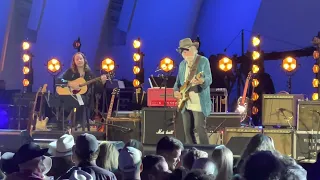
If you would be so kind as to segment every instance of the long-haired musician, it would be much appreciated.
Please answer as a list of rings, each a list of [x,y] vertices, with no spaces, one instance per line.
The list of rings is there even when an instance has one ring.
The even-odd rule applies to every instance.
[[[191,83],[190,89],[186,92],[190,98],[186,102],[181,111],[184,127],[186,142],[188,144],[196,144],[195,131],[196,130],[199,136],[200,144],[209,144],[209,142],[206,130],[206,118],[210,115],[211,111],[210,86],[212,82],[212,78],[210,66],[208,59],[206,57],[198,55],[199,42],[193,42],[190,38],[186,38],[179,41],[179,47],[177,50],[182,56],[184,59],[179,66],[179,70],[174,87],[175,92],[174,93],[175,98],[179,99],[181,102],[184,98],[179,90],[187,81]],[[200,73],[202,71],[202,77],[196,78],[196,75]]]
[[[71,66],[62,76],[64,80],[68,81],[68,86],[72,88],[73,89],[79,89],[79,84],[73,81],[74,80],[81,77],[88,81],[96,77],[95,76],[94,74],[91,70],[88,64],[86,57],[83,53],[79,52],[78,52],[73,55],[72,59]],[[88,85],[88,91],[83,95],[81,97],[84,103],[84,105],[77,108],[76,111],[76,121],[78,129],[81,123],[84,128],[84,124],[88,121],[88,116],[93,105],[93,99],[95,98],[92,98],[94,85],[101,85],[105,83],[107,79],[107,75],[101,75],[101,80],[94,84]]]

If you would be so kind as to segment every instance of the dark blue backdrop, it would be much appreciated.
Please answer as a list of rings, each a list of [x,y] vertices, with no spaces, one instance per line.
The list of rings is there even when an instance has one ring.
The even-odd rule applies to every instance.
[[[214,53],[220,53],[237,35],[241,29],[258,32],[263,36],[262,49],[266,51],[277,51],[293,49],[310,45],[310,41],[320,28],[320,23],[317,23],[319,0],[310,0],[306,3],[298,0],[284,0],[280,1],[274,0],[263,1],[259,0],[245,0],[241,1],[227,0],[194,0],[190,1],[176,0],[138,0],[130,31],[128,32],[126,45],[111,47],[105,55],[114,58],[119,66],[117,76],[132,79],[132,55],[134,51],[132,47],[132,41],[139,36],[142,40],[142,50],[146,55],[145,59],[146,77],[153,73],[162,58],[168,56],[180,63],[181,57],[176,53],[175,49],[178,45],[179,40],[186,37],[194,37],[199,34],[202,41],[202,49],[207,57]],[[83,44],[82,50],[86,53],[91,65],[100,60],[95,58],[104,17],[108,2],[107,0],[88,1],[84,0],[54,0],[47,3],[37,41],[32,50],[36,56],[34,59],[35,63],[35,88],[44,83],[49,83],[49,88],[52,81],[43,64],[52,57],[57,57],[63,61],[66,69],[69,65],[72,55],[75,51],[72,47],[73,40],[80,36]],[[293,79],[293,93],[304,93],[309,95],[313,92],[312,83],[313,76],[311,68],[314,61],[310,58],[298,58],[301,67]],[[266,62],[266,70],[272,75],[277,91],[286,90],[286,83],[287,78],[280,68],[280,61]],[[0,5],[0,48],[2,48],[9,5],[10,0],[1,0]],[[241,40],[239,36],[227,51],[228,56],[236,53],[240,54],[241,48]],[[245,50],[250,49],[250,39],[251,35],[248,31],[245,35]],[[279,39],[293,43],[280,42],[272,39]],[[11,88],[21,88],[19,80],[16,86]],[[37,18],[30,18],[30,22]]]

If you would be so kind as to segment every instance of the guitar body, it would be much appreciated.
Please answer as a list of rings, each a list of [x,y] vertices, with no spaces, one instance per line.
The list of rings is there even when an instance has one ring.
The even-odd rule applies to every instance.
[[[182,110],[185,106],[187,101],[190,99],[189,94],[189,90],[192,86],[191,82],[190,81],[186,81],[183,85],[183,86],[180,87],[179,91],[181,95],[182,99],[178,99],[177,101],[178,101],[177,111],[179,112],[183,111]],[[203,76],[203,72],[199,72],[195,77],[197,79],[201,78]]]
[[[47,116],[46,118],[42,119],[37,118],[35,129],[37,131],[49,131],[49,129],[47,129],[47,124],[49,119],[48,118]]]
[[[238,108],[237,108],[236,112],[241,114],[241,121],[239,122],[242,122],[246,120],[248,117],[249,119],[248,114],[252,114],[249,112],[248,111],[250,108],[252,102],[251,101],[248,97],[246,97],[243,104],[242,103],[242,98],[244,97],[239,97],[237,103]],[[242,108],[246,110],[242,111],[239,109],[243,109]]]
[[[79,94],[81,95],[86,93],[88,89],[87,85],[83,85],[85,86],[81,86],[80,89],[73,89],[67,86],[68,87],[64,87],[58,86],[56,88],[56,92],[60,95],[74,95]],[[83,78],[81,77],[72,81],[69,82],[73,82],[79,84],[79,85],[87,83],[85,82],[87,81]]]
[[[234,112],[240,113],[241,117],[240,122],[243,122],[249,119],[251,115],[250,108],[252,103],[250,99],[246,96],[247,94],[249,83],[250,80],[252,75],[252,72],[250,71],[246,79],[246,82],[244,87],[243,94],[242,96],[238,98],[237,105],[238,105],[236,111]]]

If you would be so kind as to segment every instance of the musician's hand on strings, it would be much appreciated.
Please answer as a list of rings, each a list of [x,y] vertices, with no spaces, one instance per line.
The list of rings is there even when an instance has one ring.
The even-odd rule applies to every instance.
[[[180,92],[179,91],[175,91],[174,93],[174,97],[177,99],[182,99],[182,96]]]
[[[73,81],[69,82],[68,81],[68,86],[75,90],[81,89],[80,88],[80,87],[78,83],[76,82],[71,82]]]
[[[191,81],[192,84],[195,85],[200,85],[204,83],[204,79],[202,78],[200,78],[196,79],[198,78],[193,78]]]

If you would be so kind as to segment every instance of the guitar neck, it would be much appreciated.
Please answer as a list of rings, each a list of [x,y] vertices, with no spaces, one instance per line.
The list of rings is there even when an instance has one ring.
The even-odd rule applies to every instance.
[[[247,92],[249,83],[249,79],[247,79],[245,85],[242,97],[241,102],[241,104],[244,104],[245,102]]]
[[[107,118],[108,120],[111,116],[114,102],[115,97],[114,93],[111,98],[109,107],[107,115]]]
[[[80,85],[80,87],[88,85],[101,79],[101,77],[97,77],[97,78],[92,79]]]

